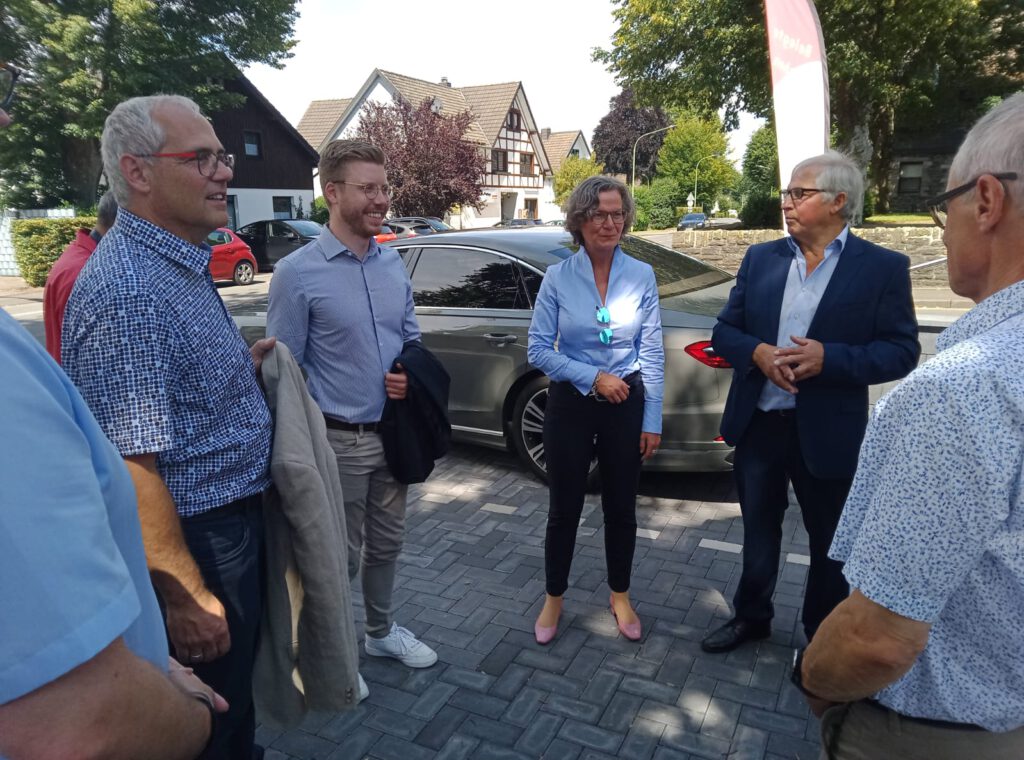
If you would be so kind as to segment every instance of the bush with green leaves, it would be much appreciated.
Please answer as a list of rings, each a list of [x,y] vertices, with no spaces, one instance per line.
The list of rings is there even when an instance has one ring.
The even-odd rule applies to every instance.
[[[309,219],[322,225],[328,224],[329,212],[324,196],[320,196],[315,198],[313,203],[309,212]]]
[[[46,279],[52,266],[69,243],[73,241],[79,228],[92,228],[96,222],[96,217],[79,216],[58,218],[13,220],[11,224],[11,233],[15,259],[21,276],[30,286],[39,287],[45,285]]]
[[[782,220],[781,211],[781,203],[779,198],[776,194],[754,193],[747,197],[746,202],[740,212],[740,218],[747,229],[780,229]]]
[[[638,207],[636,210],[635,219],[633,223],[632,230],[636,232],[646,230],[650,225],[650,220],[649,213],[644,209]]]
[[[677,222],[677,218],[674,207],[658,206],[651,210],[650,215],[650,226],[654,229],[664,229],[674,227]]]

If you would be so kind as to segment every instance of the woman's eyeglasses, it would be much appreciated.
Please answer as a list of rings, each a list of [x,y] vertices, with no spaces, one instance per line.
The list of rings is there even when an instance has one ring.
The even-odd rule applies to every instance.
[[[611,319],[608,309],[604,306],[598,306],[596,309],[595,318],[600,325],[610,325]],[[598,336],[602,344],[606,345],[610,345],[613,335],[613,329],[609,326],[599,329]]]

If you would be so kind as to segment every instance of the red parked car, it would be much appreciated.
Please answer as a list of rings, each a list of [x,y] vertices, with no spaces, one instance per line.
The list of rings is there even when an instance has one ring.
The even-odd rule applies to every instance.
[[[237,285],[250,285],[253,281],[258,267],[249,245],[228,228],[220,228],[209,234],[206,242],[213,248],[209,267],[213,281],[231,280]]]

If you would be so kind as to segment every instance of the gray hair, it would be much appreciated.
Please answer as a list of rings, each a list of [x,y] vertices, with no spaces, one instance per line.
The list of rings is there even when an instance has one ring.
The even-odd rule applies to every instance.
[[[119,206],[111,190],[104,193],[99,202],[97,209],[97,219],[96,226],[100,228],[104,232],[110,229],[114,224]]]
[[[164,129],[154,117],[154,111],[161,106],[177,105],[201,115],[200,107],[193,101],[182,96],[172,95],[157,95],[131,98],[118,104],[106,119],[101,139],[101,151],[104,171],[111,192],[121,206],[127,205],[130,199],[130,189],[120,170],[120,160],[123,155],[136,155],[157,153],[167,138]]]
[[[620,194],[625,215],[623,230],[629,231],[635,216],[635,206],[632,196],[624,183],[610,176],[600,175],[586,178],[574,189],[565,205],[566,219],[563,227],[571,233],[574,242],[578,245],[583,245],[583,240],[580,231],[592,211],[596,210],[600,201],[600,193],[614,191]]]
[[[839,193],[846,193],[846,202],[840,211],[841,215],[848,223],[860,219],[863,203],[865,183],[862,171],[850,156],[830,149],[823,154],[806,159],[797,164],[792,171],[794,175],[806,169],[816,169],[816,184],[827,200],[834,200]]]
[[[1021,188],[1024,177],[1024,91],[1007,98],[981,118],[970,130],[952,162],[949,172],[950,184],[958,185],[986,173],[1017,172],[1018,182],[1006,182],[1008,194],[1019,205],[1024,193]]]

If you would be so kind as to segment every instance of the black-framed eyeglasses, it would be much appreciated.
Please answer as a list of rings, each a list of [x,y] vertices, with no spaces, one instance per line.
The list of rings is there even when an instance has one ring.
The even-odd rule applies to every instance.
[[[4,63],[0,63],[0,109],[4,110],[8,109],[13,100],[15,84],[20,75],[20,71],[16,68],[9,64]]]
[[[589,219],[602,226],[609,218],[616,225],[623,223],[626,216],[625,212],[621,211],[606,212],[595,210],[590,210],[587,215]]]
[[[800,201],[812,194],[826,191],[816,188],[811,188],[795,187],[786,189],[780,190],[780,198],[782,203],[786,203],[787,197],[791,198],[795,203]]]
[[[390,185],[386,184],[379,185],[374,183],[358,183],[341,180],[333,180],[332,182],[336,184],[340,184],[352,186],[360,188],[363,192],[368,200],[372,200],[376,198],[381,192],[386,196],[390,196],[392,189]]]
[[[1009,181],[1018,179],[1018,174],[1014,172],[1007,172],[993,173],[985,172],[975,177],[970,181],[927,200],[926,204],[936,225],[941,229],[945,229],[945,225],[948,212],[948,204],[953,199],[972,190],[983,176],[989,175],[1000,181]]]
[[[174,153],[136,154],[140,158],[174,158],[182,160],[194,160],[201,177],[212,178],[216,173],[220,163],[230,170],[233,170],[235,163],[235,156],[224,151],[212,151],[203,149],[195,151]]]

